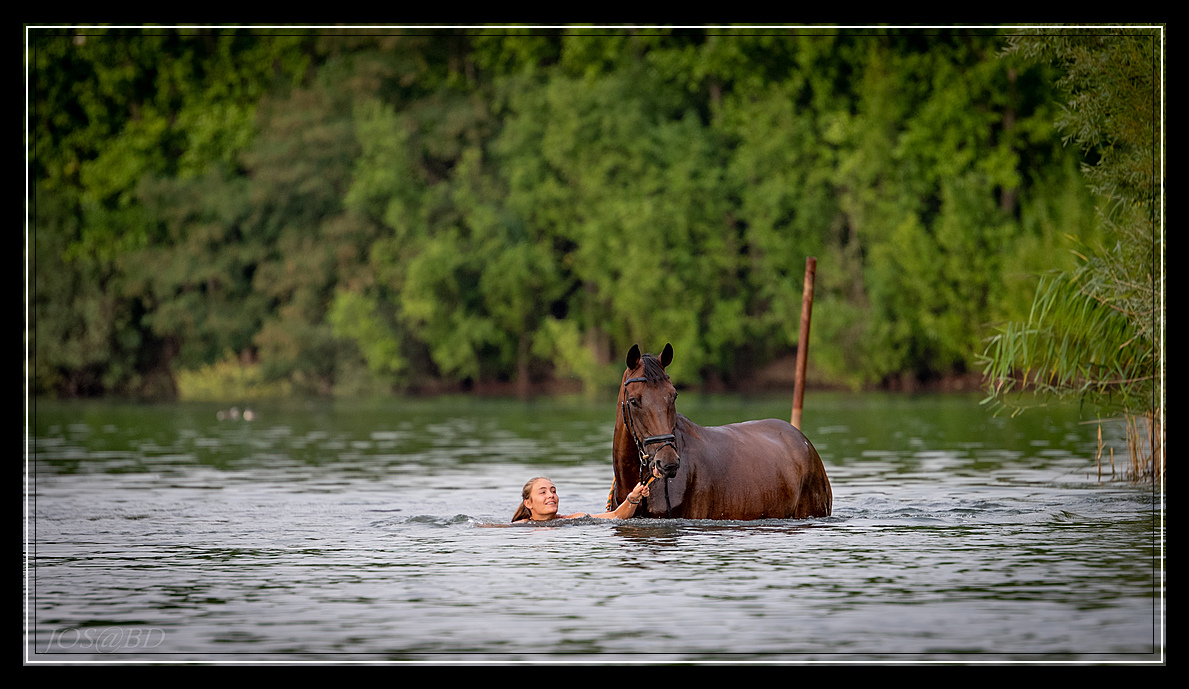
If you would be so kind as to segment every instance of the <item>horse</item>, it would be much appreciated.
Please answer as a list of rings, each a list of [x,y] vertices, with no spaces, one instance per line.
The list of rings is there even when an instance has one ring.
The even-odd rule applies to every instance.
[[[665,370],[673,360],[673,347],[667,343],[660,357],[642,353],[636,344],[628,352],[618,400],[619,408],[613,436],[614,481],[607,510],[619,505],[638,482],[651,482],[650,495],[636,512],[637,517],[731,520],[751,520],[769,518],[807,518],[829,516],[832,511],[832,489],[821,458],[809,440],[793,424],[777,419],[749,421],[716,427],[701,427],[675,411],[677,392]]]

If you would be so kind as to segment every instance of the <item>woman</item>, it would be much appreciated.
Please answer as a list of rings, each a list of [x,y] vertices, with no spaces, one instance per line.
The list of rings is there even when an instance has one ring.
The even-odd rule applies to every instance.
[[[649,495],[649,489],[642,484],[637,484],[626,500],[614,511],[597,514],[577,513],[566,515],[557,515],[559,502],[556,487],[548,478],[538,477],[527,482],[522,491],[522,502],[512,518],[512,523],[521,523],[533,521],[547,521],[555,519],[568,519],[582,517],[591,517],[603,519],[627,519],[633,515],[642,498]]]

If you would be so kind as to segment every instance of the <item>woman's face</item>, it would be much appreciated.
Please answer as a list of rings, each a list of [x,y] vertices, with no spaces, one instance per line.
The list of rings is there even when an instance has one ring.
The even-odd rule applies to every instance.
[[[547,479],[539,479],[532,486],[529,497],[523,502],[530,511],[532,520],[544,520],[554,518],[557,514],[559,501],[556,488],[552,482]]]

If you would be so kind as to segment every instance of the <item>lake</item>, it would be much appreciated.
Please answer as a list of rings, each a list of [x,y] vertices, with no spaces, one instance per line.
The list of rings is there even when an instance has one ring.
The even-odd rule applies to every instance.
[[[507,526],[526,480],[547,475],[558,486],[562,512],[601,512],[611,484],[610,446],[616,408],[613,400],[545,399],[526,401],[460,397],[355,402],[274,402],[231,410],[228,405],[37,401],[31,404],[26,474],[26,663],[261,663],[265,662],[582,663],[924,663],[1159,663],[1164,661],[1163,497],[1153,486],[1112,479],[1108,458],[1097,463],[1097,426],[1083,423],[1075,406],[1032,410],[1014,419],[991,416],[975,396],[818,393],[807,393],[803,429],[822,455],[835,494],[830,518],[747,522],[579,519],[546,526]],[[702,426],[789,415],[788,398],[686,394],[677,409]],[[1115,430],[1104,426],[1104,439],[1121,456],[1123,445]]]

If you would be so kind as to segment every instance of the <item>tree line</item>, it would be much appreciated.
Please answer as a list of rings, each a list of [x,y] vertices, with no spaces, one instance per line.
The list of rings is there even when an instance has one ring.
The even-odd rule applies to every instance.
[[[976,373],[993,324],[1027,319],[1040,273],[1077,267],[1076,244],[1098,241],[1095,198],[1078,166],[1095,163],[1102,152],[1063,143],[1060,65],[1007,49],[1010,32],[998,30],[652,29],[319,30],[87,28],[32,31],[28,47],[33,293],[29,362],[37,394],[170,396],[246,380],[244,393],[352,395],[506,382],[524,391],[532,381],[572,379],[593,390],[617,380],[623,351],[638,341],[647,351],[673,342],[680,362],[671,371],[679,385],[738,384],[796,349],[805,258],[818,257],[810,363],[814,382],[860,387]]]

